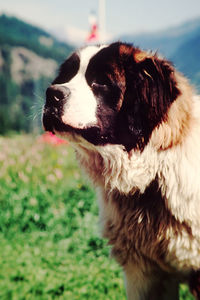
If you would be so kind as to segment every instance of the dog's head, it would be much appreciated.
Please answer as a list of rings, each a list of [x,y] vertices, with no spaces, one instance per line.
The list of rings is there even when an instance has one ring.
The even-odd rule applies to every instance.
[[[168,109],[179,94],[179,90],[174,75],[174,69],[169,63],[155,55],[150,55],[128,44],[120,43],[115,43],[108,46],[89,46],[74,53],[62,64],[58,75],[46,92],[46,103],[44,107],[43,123],[46,130],[54,132],[69,133],[73,132],[80,135],[89,142],[95,145],[116,144],[120,144],[124,146],[127,151],[134,149],[138,149],[142,150],[148,142],[153,130],[163,121],[165,120]]]

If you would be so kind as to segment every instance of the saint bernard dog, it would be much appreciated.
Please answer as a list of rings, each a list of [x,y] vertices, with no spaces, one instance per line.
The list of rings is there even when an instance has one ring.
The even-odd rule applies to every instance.
[[[179,299],[178,284],[186,281],[195,297],[200,300],[200,100],[186,80],[169,62],[155,54],[146,52],[126,43],[117,42],[109,45],[87,46],[74,53],[61,65],[58,75],[47,90],[43,116],[44,129],[69,139],[76,150],[78,160],[95,185],[99,201],[100,221],[103,235],[112,247],[111,253],[123,268],[128,300],[170,300]]]

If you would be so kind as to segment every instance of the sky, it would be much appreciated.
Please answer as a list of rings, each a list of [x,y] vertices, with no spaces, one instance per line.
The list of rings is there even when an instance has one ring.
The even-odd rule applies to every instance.
[[[156,31],[177,25],[194,18],[200,17],[200,0],[132,0],[105,0],[106,6],[106,32],[109,37],[118,37],[124,34],[141,32]],[[95,11],[98,16],[98,0],[0,0],[0,13],[5,13],[17,16],[28,22],[41,27],[56,34],[61,38],[65,39],[66,35],[73,41],[77,40],[86,34],[89,29],[88,17],[91,11]]]

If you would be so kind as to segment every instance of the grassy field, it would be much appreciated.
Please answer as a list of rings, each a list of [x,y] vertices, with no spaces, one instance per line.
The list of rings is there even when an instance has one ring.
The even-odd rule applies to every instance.
[[[0,137],[0,300],[55,299],[126,300],[123,284],[123,275],[118,265],[109,258],[109,248],[104,240],[100,238],[98,228],[98,212],[94,193],[85,178],[81,174],[74,157],[73,152],[69,145],[65,144],[57,146],[45,144],[40,138],[29,136],[17,136],[10,138]],[[180,290],[181,300],[185,299],[189,300],[193,299],[189,294],[187,287],[182,286]]]

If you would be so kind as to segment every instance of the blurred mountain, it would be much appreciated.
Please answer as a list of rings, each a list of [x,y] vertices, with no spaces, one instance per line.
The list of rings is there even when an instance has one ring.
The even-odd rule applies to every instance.
[[[154,50],[163,55],[174,63],[177,69],[187,76],[200,92],[200,18],[188,21],[178,26],[172,27],[161,31],[150,33],[132,34],[120,36],[120,40],[133,43],[135,45],[147,50]]]
[[[120,40],[127,42],[133,43],[137,46],[141,47],[144,49],[152,49],[157,51],[167,57],[171,57],[175,52],[183,43],[189,39],[191,39],[197,35],[200,31],[200,18],[196,18],[198,19],[191,20],[177,26],[168,28],[164,30],[160,31],[135,34],[121,35]]]
[[[195,35],[185,41],[179,46],[171,57],[171,59],[175,64],[179,70],[187,76],[196,87],[198,92],[200,92],[200,30]]]
[[[52,80],[60,63],[66,59],[66,58],[73,49],[70,45],[58,41],[55,37],[43,30],[20,20],[14,17],[4,15],[0,15],[0,133],[5,133],[13,130],[22,131],[31,131],[36,130],[41,127],[41,114],[44,98],[46,88]]]

